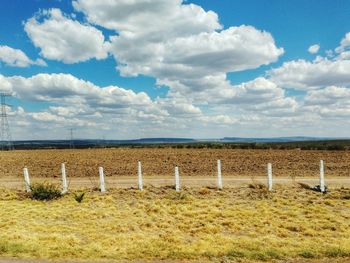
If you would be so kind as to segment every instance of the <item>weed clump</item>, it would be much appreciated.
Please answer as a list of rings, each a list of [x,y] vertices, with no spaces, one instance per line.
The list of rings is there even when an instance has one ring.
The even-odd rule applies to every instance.
[[[311,259],[316,258],[317,256],[315,252],[307,250],[303,251],[299,254],[299,255],[304,258]]]
[[[325,253],[327,257],[335,258],[338,257],[348,257],[350,256],[350,252],[345,250],[340,247],[331,247],[333,248],[329,248],[326,252],[327,253]]]
[[[40,183],[34,184],[30,187],[31,193],[30,192],[30,197],[35,200],[47,201],[60,198],[62,195],[62,194],[59,188],[55,185],[50,183],[46,183],[44,182],[45,183]]]
[[[74,197],[75,201],[78,201],[76,202],[81,203],[82,202],[85,195],[85,192],[82,192],[78,193],[74,193]]]
[[[256,183],[251,183],[253,184],[249,184],[248,187],[250,190],[248,193],[248,197],[251,199],[255,200],[256,199],[269,199],[272,197],[271,193],[265,185]]]

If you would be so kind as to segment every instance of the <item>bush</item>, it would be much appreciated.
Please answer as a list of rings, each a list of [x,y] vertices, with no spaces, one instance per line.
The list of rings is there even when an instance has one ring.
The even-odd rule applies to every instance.
[[[34,184],[30,187],[31,191],[31,198],[37,200],[43,200],[41,201],[47,200],[51,200],[59,198],[63,195],[62,194],[59,188],[55,185],[50,183],[47,183],[43,182],[45,183],[40,183]]]

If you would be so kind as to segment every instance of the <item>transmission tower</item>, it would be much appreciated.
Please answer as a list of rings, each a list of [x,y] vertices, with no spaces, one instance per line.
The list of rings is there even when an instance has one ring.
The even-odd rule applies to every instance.
[[[11,106],[6,104],[6,97],[10,97],[12,96],[10,93],[0,92],[1,102],[1,150],[13,150],[14,148],[12,140],[12,138],[8,121],[7,116],[7,107]]]

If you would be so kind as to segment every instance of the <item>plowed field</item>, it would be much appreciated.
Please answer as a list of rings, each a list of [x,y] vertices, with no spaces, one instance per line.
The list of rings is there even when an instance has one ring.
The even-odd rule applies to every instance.
[[[320,159],[324,159],[326,176],[332,177],[339,176],[350,176],[350,151],[312,151],[290,150],[248,150],[226,149],[174,149],[170,148],[160,149],[141,148],[143,149],[119,148],[117,149],[95,149],[73,150],[37,150],[0,152],[0,177],[7,177],[22,176],[22,170],[24,166],[28,166],[31,176],[37,177],[51,177],[60,176],[60,164],[65,161],[69,177],[84,177],[95,176],[98,172],[98,166],[104,166],[106,176],[134,176],[137,171],[137,161],[142,160],[143,175],[148,176],[167,176],[173,174],[174,166],[178,165],[182,176],[210,176],[216,174],[216,160],[221,158],[223,176],[264,176],[266,172],[266,164],[270,161],[273,165],[273,176],[290,177],[297,177],[318,176]]]

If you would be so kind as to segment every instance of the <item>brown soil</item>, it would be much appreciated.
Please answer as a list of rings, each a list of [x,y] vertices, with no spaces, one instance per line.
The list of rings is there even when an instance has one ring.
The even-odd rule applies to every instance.
[[[118,149],[96,149],[74,150],[34,150],[22,151],[0,152],[0,177],[17,177],[22,176],[22,168],[27,166],[32,177],[60,177],[60,164],[65,161],[69,177],[87,177],[96,176],[99,166],[103,166],[106,176],[135,176],[137,169],[137,161],[142,160],[143,174],[147,176],[172,176],[175,164],[179,166],[181,175],[190,176],[212,176],[216,174],[216,160],[221,158],[223,176],[264,176],[266,172],[266,164],[270,161],[273,165],[273,175],[279,177],[309,177],[318,176],[320,159],[324,159],[326,177],[350,176],[350,151],[312,151],[290,150],[248,150],[226,149],[149,149],[145,148],[141,149],[120,148]]]

